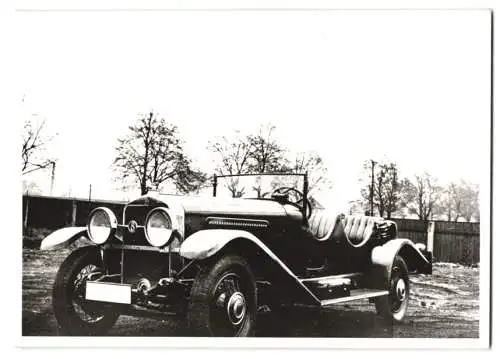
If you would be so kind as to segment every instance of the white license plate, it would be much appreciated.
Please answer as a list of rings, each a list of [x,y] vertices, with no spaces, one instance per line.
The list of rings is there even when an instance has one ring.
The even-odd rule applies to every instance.
[[[125,284],[112,283],[100,282],[86,282],[86,299],[90,300],[106,302],[125,304],[131,304],[131,285]]]

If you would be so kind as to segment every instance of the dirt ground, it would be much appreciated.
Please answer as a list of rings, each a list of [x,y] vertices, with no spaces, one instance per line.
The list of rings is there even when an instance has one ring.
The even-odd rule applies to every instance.
[[[471,268],[448,263],[435,263],[433,276],[417,275],[411,277],[411,294],[410,309],[403,323],[392,326],[385,325],[375,314],[375,307],[366,300],[340,305],[334,309],[320,312],[298,311],[289,316],[278,320],[268,312],[258,314],[257,335],[261,337],[355,337],[366,338],[370,337],[445,338],[479,338],[479,268]],[[60,264],[68,254],[69,250],[47,251],[24,248],[23,254],[22,313],[22,336],[57,336],[57,328],[51,305],[51,292],[56,272]],[[176,319],[157,320],[122,316],[107,335],[111,336],[186,336],[184,321]]]

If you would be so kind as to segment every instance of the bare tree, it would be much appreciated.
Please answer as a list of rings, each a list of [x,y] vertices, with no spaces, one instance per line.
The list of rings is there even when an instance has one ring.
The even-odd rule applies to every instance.
[[[225,137],[221,137],[210,143],[209,148],[218,155],[219,162],[216,167],[216,173],[220,175],[238,175],[247,173],[251,164],[250,161],[251,147],[246,138],[242,138],[239,132],[235,132],[233,141],[229,140]],[[232,194],[232,197],[241,197],[245,192],[245,187],[240,186],[240,177],[229,177],[226,183],[226,186]]]
[[[300,152],[295,158],[293,162],[291,162],[291,170],[295,173],[308,173],[309,191],[310,194],[319,189],[331,189],[332,184],[328,176],[328,170],[324,163],[323,159],[315,152]]]
[[[32,116],[27,120],[25,121],[24,126],[22,148],[22,173],[23,175],[42,169],[44,169],[54,164],[54,160],[46,157],[44,154],[47,143],[51,141],[53,137],[48,137],[45,133],[45,119],[40,122],[36,121],[37,116]]]
[[[479,221],[480,216],[479,199],[479,186],[475,184],[469,182],[465,182],[465,186],[463,194],[464,198],[465,205],[463,207],[462,211],[462,215],[466,221],[471,222],[475,218],[476,221]]]
[[[374,171],[373,186],[373,202],[378,211],[380,216],[390,219],[392,214],[398,209],[400,198],[401,184],[398,177],[398,173],[399,171],[395,163],[391,162],[387,163],[380,162]],[[365,171],[368,175],[362,180],[370,183],[364,186],[361,191],[362,198],[364,199],[365,203],[369,204],[371,199],[371,162],[367,161],[364,165]]]
[[[118,140],[117,150],[118,154],[113,163],[124,181],[132,179],[139,184],[142,195],[146,194],[149,188],[157,189],[164,184],[172,183],[180,193],[186,193],[198,190],[206,178],[205,174],[193,169],[190,160],[185,154],[176,126],[169,124],[163,119],[151,113],[141,116],[135,125],[129,127],[129,134],[125,137]]]
[[[250,161],[249,170],[250,172],[262,174],[272,172],[286,172],[288,167],[288,162],[286,158],[286,152],[282,145],[276,140],[273,134],[276,128],[271,123],[260,127],[258,134],[248,136],[247,138],[250,148]],[[257,193],[257,197],[261,198],[261,183],[259,178],[253,188]]]
[[[282,145],[274,138],[273,134],[276,128],[276,127],[270,124],[260,126],[259,134],[250,135],[246,138],[250,146],[250,157],[252,161],[250,166],[250,170],[256,173],[262,173],[278,171],[282,171],[286,166],[286,152]]]
[[[447,221],[457,221],[460,215],[461,205],[461,199],[458,193],[458,187],[456,183],[450,182],[445,188],[441,196],[439,206],[440,206],[439,211],[446,216]]]
[[[400,200],[400,183],[398,179],[398,170],[395,163],[391,163],[387,165],[382,165],[383,169],[381,173],[385,171],[386,175],[386,180],[384,184],[384,188],[379,190],[380,192],[385,191],[386,207],[387,218],[391,218],[392,213],[397,210],[398,201]]]
[[[308,197],[314,208],[322,207],[313,196],[317,191],[332,189],[332,184],[328,176],[328,170],[320,156],[315,152],[309,151],[311,152],[300,152],[291,160],[283,164],[284,170],[288,173],[307,173],[308,181]],[[303,187],[303,179],[296,176],[277,176],[272,184],[273,188],[284,186],[294,187],[300,189]]]
[[[473,219],[478,221],[480,217],[479,208],[479,186],[470,182],[466,181],[462,179],[458,182],[452,182],[447,185],[441,197],[441,211],[446,217],[448,221],[457,221],[462,218],[469,222]]]
[[[278,173],[271,181],[271,187],[284,186],[290,186],[299,187],[299,180],[295,177],[278,175],[282,173],[308,173],[310,193],[319,188],[330,188],[331,184],[327,176],[327,170],[321,157],[315,152],[300,152],[291,160],[287,159],[287,154],[284,148],[276,139],[273,134],[275,127],[269,124],[260,127],[258,133],[242,136],[237,130],[231,138],[221,137],[209,143],[209,149],[217,155],[216,173],[220,175],[238,175],[251,173],[260,174],[272,172]],[[246,189],[241,184],[239,177],[232,177],[227,179],[226,186],[234,197],[240,197],[244,194]],[[251,188],[256,191],[259,198],[261,194],[261,179],[257,177],[255,185]]]
[[[408,209],[409,213],[417,215],[420,220],[430,220],[439,211],[438,206],[439,196],[441,189],[437,182],[437,179],[426,172],[420,175],[416,175],[413,182],[406,178],[402,183],[402,191],[403,205]]]
[[[408,207],[414,200],[415,196],[415,187],[409,178],[404,178],[400,184],[400,200],[398,208],[395,212],[395,216],[396,215],[401,218],[405,218],[411,214]]]

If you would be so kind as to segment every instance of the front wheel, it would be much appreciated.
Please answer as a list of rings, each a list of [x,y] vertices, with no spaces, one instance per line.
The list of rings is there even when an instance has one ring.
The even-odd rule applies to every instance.
[[[251,336],[254,334],[257,309],[257,296],[255,279],[246,260],[239,256],[233,255],[227,255],[222,257],[214,264],[205,265],[198,274],[191,289],[190,300],[188,306],[187,319],[189,328],[192,335],[202,336],[237,337]]]
[[[391,269],[391,273],[389,283],[389,293],[387,296],[376,298],[375,302],[377,313],[383,317],[388,323],[401,322],[406,314],[408,307],[410,292],[410,286],[407,266],[403,258],[397,255],[394,259]]]
[[[89,335],[98,335],[103,334],[112,327],[118,318],[119,314],[102,304],[85,300],[85,294],[86,282],[90,274],[95,274],[102,273],[99,251],[94,247],[84,247],[76,250],[67,257],[62,264],[57,274],[53,290],[53,307],[54,313],[60,328],[60,333],[64,335],[76,335],[80,336]]]

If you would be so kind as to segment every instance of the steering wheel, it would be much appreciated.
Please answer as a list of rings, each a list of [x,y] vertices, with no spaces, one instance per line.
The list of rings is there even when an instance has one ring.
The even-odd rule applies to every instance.
[[[305,204],[306,208],[306,218],[309,219],[312,214],[312,205],[309,199],[305,198],[303,193],[293,187],[281,187],[274,189],[271,193],[271,198],[275,196],[280,197],[286,197],[287,202],[292,205],[298,208],[302,212]],[[290,192],[295,196],[294,200],[290,200]]]

